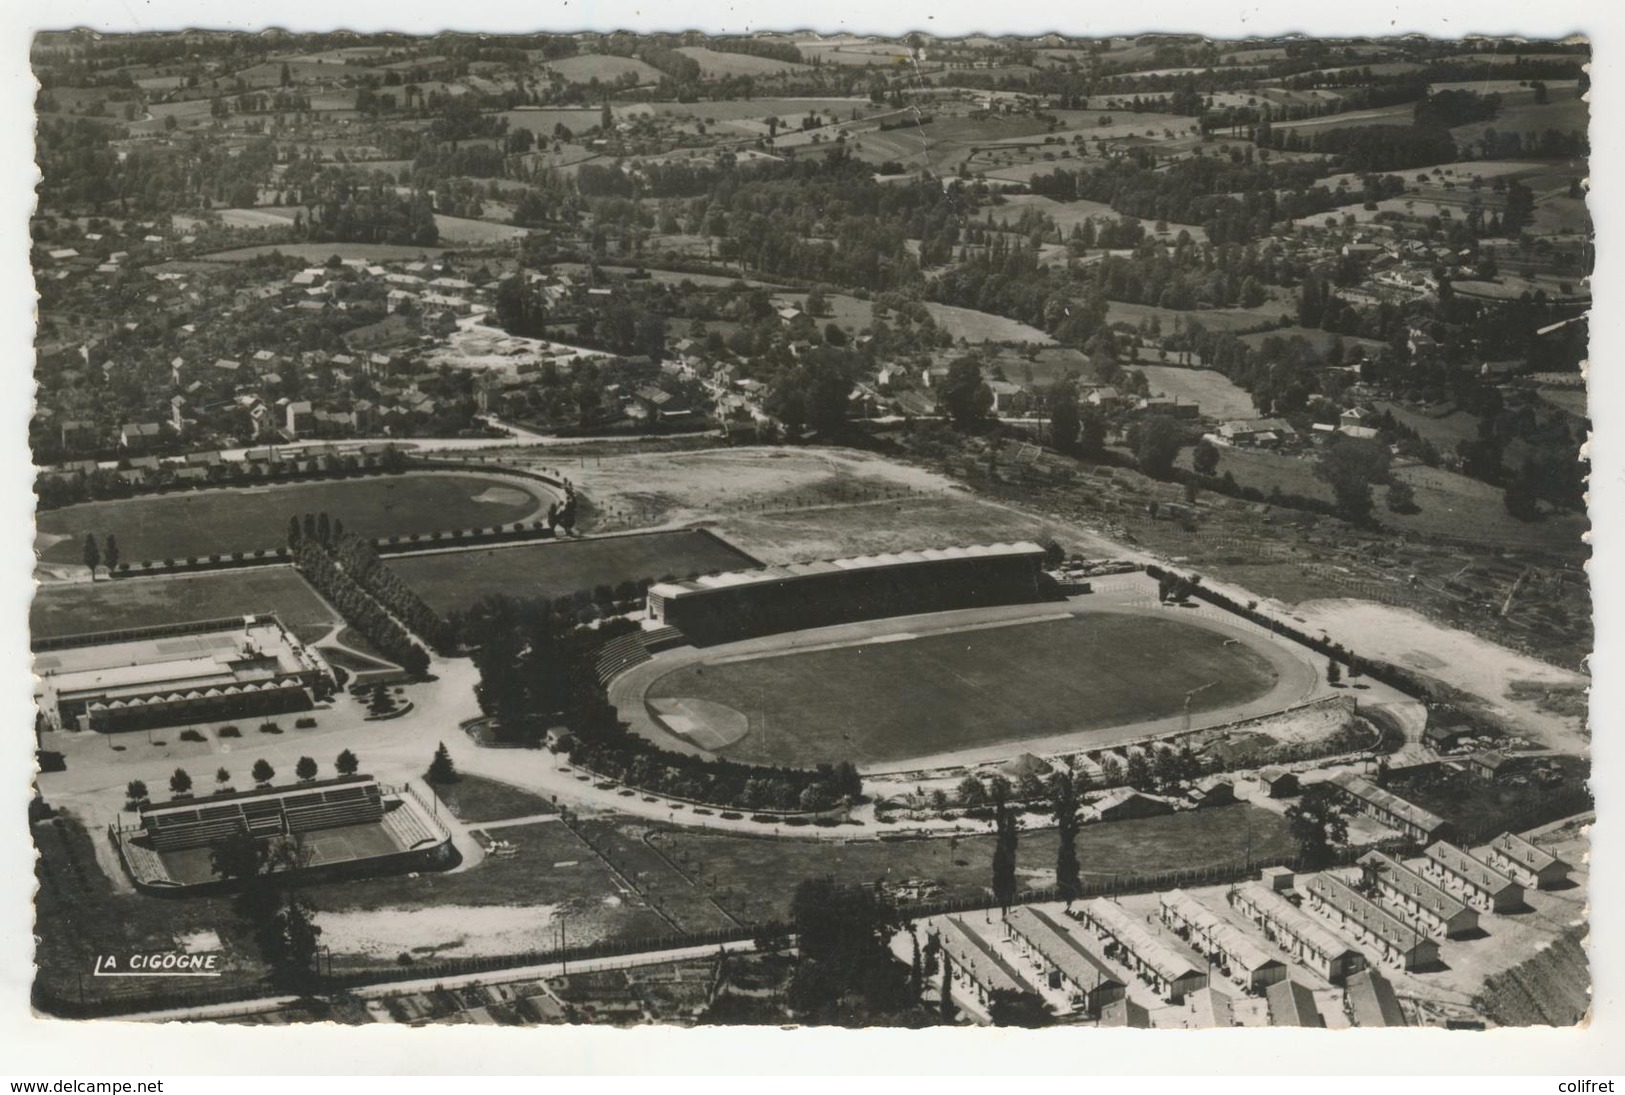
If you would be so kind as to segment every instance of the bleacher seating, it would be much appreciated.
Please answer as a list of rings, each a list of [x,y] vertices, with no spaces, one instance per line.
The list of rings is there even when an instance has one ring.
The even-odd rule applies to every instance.
[[[369,782],[303,790],[199,806],[193,809],[167,809],[144,815],[142,821],[154,847],[162,852],[207,846],[244,832],[263,837],[379,821],[383,811],[379,785]]]
[[[172,880],[159,854],[153,849],[128,838],[119,841],[125,860],[132,875],[137,882],[149,884],[171,884]]]
[[[420,820],[416,812],[403,803],[399,807],[384,814],[382,820],[383,827],[400,845],[403,849],[410,849],[423,842],[438,840],[437,835]]]
[[[599,682],[605,684],[618,675],[635,666],[650,661],[650,654],[640,634],[634,633],[611,640],[600,649],[596,664],[596,671]]]
[[[652,655],[679,646],[688,644],[688,639],[677,627],[663,626],[642,632],[640,637],[645,650]]]

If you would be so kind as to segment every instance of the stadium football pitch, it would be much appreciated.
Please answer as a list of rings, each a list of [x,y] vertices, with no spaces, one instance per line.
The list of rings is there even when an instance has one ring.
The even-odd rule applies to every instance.
[[[687,711],[720,705],[748,716],[749,731],[724,744],[717,740],[699,742],[734,760],[801,766],[846,760],[869,765],[1072,732],[1134,724],[1182,714],[1189,693],[1192,714],[1239,706],[1268,695],[1280,679],[1276,664],[1245,640],[1176,617],[1108,611],[927,635],[887,635],[880,640],[830,648],[695,663],[676,669],[653,682],[644,695],[652,710],[688,700]]]

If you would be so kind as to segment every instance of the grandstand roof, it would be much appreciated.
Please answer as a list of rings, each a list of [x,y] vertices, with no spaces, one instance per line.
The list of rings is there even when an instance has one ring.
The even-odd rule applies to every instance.
[[[1437,841],[1425,850],[1426,856],[1445,870],[1475,889],[1492,896],[1501,895],[1512,889],[1522,890],[1521,885],[1459,847],[1444,841]]]
[[[1122,986],[1122,982],[1113,971],[1041,911],[1022,906],[1011,910],[1007,918],[1010,928],[1024,938],[1061,972],[1063,976],[1080,986],[1092,988],[1107,984]]]
[[[668,598],[677,598],[719,589],[775,583],[842,572],[869,571],[954,560],[998,558],[1042,557],[1045,550],[1034,542],[1017,542],[917,550],[775,566],[703,576],[691,580],[657,583],[650,587],[649,593]]]
[[[1133,918],[1115,903],[1105,898],[1097,898],[1087,903],[1086,907],[1091,917],[1121,944],[1166,981],[1171,983],[1202,972],[1202,968],[1151,933],[1144,924]]]
[[[138,702],[171,702],[273,687],[281,681],[320,670],[316,659],[295,640],[275,617],[265,616],[201,622],[193,633],[166,629],[163,633],[111,642],[94,641],[99,637],[87,636],[87,645],[55,648],[35,654],[36,693],[44,703],[131,704]]]

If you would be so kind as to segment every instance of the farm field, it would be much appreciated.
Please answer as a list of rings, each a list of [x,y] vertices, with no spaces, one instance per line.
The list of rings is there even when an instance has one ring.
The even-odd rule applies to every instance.
[[[1073,617],[805,652],[692,665],[667,673],[648,688],[646,700],[699,699],[748,715],[751,729],[739,740],[717,750],[733,760],[807,767],[822,762],[877,763],[1071,731],[1111,727],[1178,714],[1187,690],[1202,688],[1190,706],[1196,713],[1250,702],[1268,693],[1279,677],[1264,657],[1211,631],[1157,616],[1105,612]]]
[[[241,488],[234,487],[80,504],[40,513],[36,547],[45,562],[74,563],[82,560],[82,541],[87,534],[117,537],[123,561],[132,563],[226,555],[285,546],[289,516],[324,512],[343,521],[347,530],[372,538],[505,524],[533,518],[543,506],[539,485],[516,479],[439,473],[384,476]]]
[[[1008,318],[957,306],[928,302],[924,304],[938,327],[957,340],[962,339],[968,342],[1024,342],[1048,346],[1055,343],[1051,337],[1038,329]]]
[[[1239,340],[1256,350],[1268,339],[1277,338],[1289,343],[1293,338],[1302,338],[1323,355],[1328,352],[1334,342],[1341,341],[1344,347],[1345,361],[1351,359],[1353,350],[1357,347],[1362,347],[1372,356],[1385,345],[1380,341],[1349,336],[1312,328],[1307,328],[1294,325],[1239,336]]]
[[[1214,309],[1181,311],[1148,305],[1116,301],[1109,301],[1107,320],[1113,326],[1124,322],[1136,327],[1144,320],[1153,319],[1160,323],[1162,332],[1169,335],[1192,322],[1198,323],[1210,332],[1254,330],[1262,326],[1275,326],[1280,316],[1289,314],[1290,306],[1282,304],[1265,304],[1256,309]]]
[[[803,70],[809,66],[746,54],[717,51],[704,47],[682,46],[677,51],[699,62],[703,79],[713,79],[730,76],[763,76]]]
[[[389,566],[442,615],[464,608],[489,595],[504,594],[516,597],[550,599],[646,578],[681,577],[726,570],[752,568],[757,561],[702,529],[565,541],[394,558]]]
[[[435,214],[435,221],[441,241],[450,244],[468,244],[477,245],[501,243],[521,238],[528,234],[528,229],[488,221]]]
[[[272,245],[261,245],[227,250],[198,257],[203,261],[222,262],[245,262],[261,256],[277,253],[311,262],[324,262],[333,255],[379,262],[406,261],[438,257],[446,251],[445,247],[333,242],[317,243],[291,243]]]
[[[285,206],[276,208],[224,209],[219,211],[222,222],[228,227],[249,228],[261,228],[290,227],[296,215],[303,214],[307,211],[301,206]]]
[[[650,833],[649,840],[692,875],[702,878],[718,903],[744,922],[784,919],[796,885],[804,879],[832,875],[840,882],[935,880],[946,898],[976,898],[988,894],[993,837],[982,835],[912,841],[838,843],[723,835],[690,829],[665,829]],[[1293,854],[1295,847],[1280,814],[1243,804],[1202,811],[1188,811],[1167,816],[1082,826],[1076,846],[1084,880],[1109,878],[1113,875],[1211,867],[1245,861],[1250,847],[1253,859]],[[1054,828],[1024,833],[1018,845],[1018,882],[1025,888],[1052,884],[1058,838]]]
[[[1252,418],[1257,414],[1251,395],[1226,377],[1212,370],[1183,368],[1174,366],[1132,365],[1145,375],[1152,395],[1165,395],[1176,398],[1181,402],[1195,402],[1200,406],[1202,415],[1223,420]]]
[[[639,84],[658,83],[662,76],[661,71],[641,60],[604,54],[583,54],[549,61],[546,67],[564,78],[567,82],[586,84],[595,79],[602,84],[614,84],[630,73]]]
[[[232,571],[127,579],[94,583],[47,583],[38,587],[30,611],[30,635],[39,638],[272,612],[305,643],[322,639],[340,622],[336,612],[289,566],[276,566]]]

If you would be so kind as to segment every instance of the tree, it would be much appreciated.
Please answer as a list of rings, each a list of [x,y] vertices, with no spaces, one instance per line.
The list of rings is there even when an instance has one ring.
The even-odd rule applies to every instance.
[[[231,781],[231,776],[228,770],[223,766],[218,768],[215,777],[217,786],[223,790]]]
[[[120,559],[120,552],[116,538],[113,534],[108,534],[105,541],[103,559],[109,571],[116,569]]]
[[[987,790],[983,782],[974,776],[968,775],[960,783],[957,788],[957,795],[961,804],[967,807],[975,807],[983,805],[987,800]]]
[[[94,534],[87,534],[83,544],[83,557],[85,565],[93,571],[101,564],[101,553]]]
[[[1185,440],[1185,432],[1173,419],[1161,416],[1154,416],[1136,423],[1131,429],[1129,440],[1140,470],[1152,478],[1166,479],[1171,475],[1175,460]]]
[[[1056,881],[1057,895],[1069,904],[1081,896],[1081,881],[1075,843],[1080,826],[1078,789],[1072,778],[1065,773],[1059,773],[1051,780],[1051,801],[1057,826],[1058,844],[1056,868]]]
[[[1417,511],[1414,489],[1408,481],[1395,479],[1389,487],[1387,495],[1387,506],[1390,511],[1398,513],[1413,513]]]
[[[1381,442],[1372,439],[1337,437],[1324,449],[1315,469],[1315,476],[1328,483],[1332,488],[1340,515],[1354,524],[1369,524],[1373,505],[1372,490],[1374,484],[1387,482],[1389,478],[1389,451]]]
[[[297,515],[290,515],[288,523],[287,544],[290,549],[296,549],[302,541],[302,536],[300,522]]]
[[[1154,770],[1144,751],[1140,750],[1130,755],[1127,764],[1125,778],[1129,786],[1140,791],[1149,791],[1153,789],[1155,782]]]
[[[140,780],[131,780],[127,785],[126,790],[127,798],[132,804],[147,801],[149,793],[146,784]]]
[[[1091,458],[1097,458],[1104,452],[1106,437],[1106,424],[1105,417],[1098,408],[1091,406],[1083,410],[1080,417],[1080,428],[1077,447],[1080,455]]]
[[[345,749],[336,757],[334,766],[339,775],[346,777],[355,775],[359,768],[359,761],[356,755],[349,749]]]
[[[460,777],[445,745],[440,742],[424,778],[432,785],[444,785],[457,782]]]
[[[275,777],[275,770],[267,760],[261,758],[254,763],[251,770],[251,777],[259,784],[269,784]]]
[[[1017,891],[1016,865],[1019,834],[1019,816],[1011,805],[1003,788],[994,787],[994,811],[995,843],[992,862],[992,886],[995,899],[1006,912],[1015,899]]]
[[[1297,844],[1307,867],[1315,868],[1324,866],[1331,861],[1333,849],[1347,840],[1347,822],[1340,810],[1335,790],[1325,782],[1307,786],[1297,803],[1287,809],[1286,814],[1290,832]]]
[[[296,763],[295,772],[297,778],[301,781],[313,781],[319,771],[317,763],[313,758],[302,755]]]
[[[182,768],[177,767],[169,780],[169,789],[175,796],[183,796],[190,792],[193,781],[189,774]]]
[[[1207,478],[1215,475],[1220,461],[1219,449],[1204,437],[1195,447],[1193,454],[1193,466],[1196,473]]]
[[[995,1027],[1041,1028],[1053,1024],[1055,1019],[1042,997],[1032,991],[1016,989],[996,989],[989,994],[988,1015]]]
[[[1076,389],[1071,383],[1062,380],[1050,389],[1047,400],[1051,421],[1051,437],[1053,446],[1062,452],[1071,453],[1076,449],[1081,424]]]
[[[1334,660],[1328,662],[1326,673],[1326,679],[1328,683],[1335,686],[1340,684],[1342,677],[1341,666]]]
[[[979,359],[967,355],[951,363],[939,393],[939,404],[948,415],[956,427],[965,430],[973,430],[985,423],[993,405],[993,394],[983,379]]]
[[[316,540],[325,547],[332,543],[332,535],[330,519],[327,513],[324,511],[318,514],[316,525]]]
[[[854,884],[841,884],[828,877],[800,882],[791,898],[790,921],[797,938],[798,965],[787,994],[791,1008],[815,1021],[861,1021],[863,1007],[897,1009],[911,1005],[907,968],[890,954],[889,942],[900,924],[895,909],[875,888]]]

